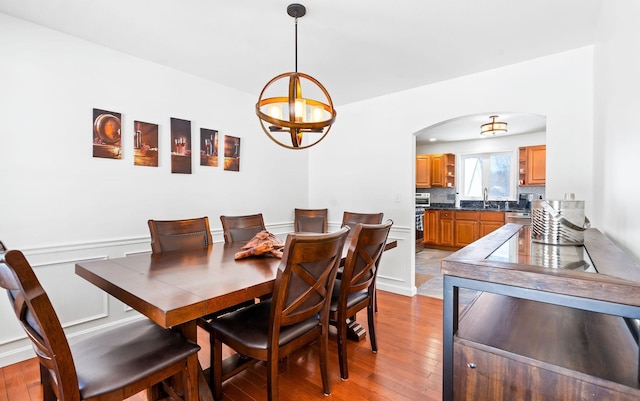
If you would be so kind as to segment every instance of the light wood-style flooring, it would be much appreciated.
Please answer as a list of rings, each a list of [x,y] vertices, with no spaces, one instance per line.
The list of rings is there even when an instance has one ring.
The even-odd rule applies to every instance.
[[[313,400],[336,401],[370,400],[385,401],[411,401],[415,400],[434,401],[442,399],[442,329],[443,314],[441,300],[424,296],[407,297],[378,290],[378,313],[376,317],[378,344],[378,354],[372,354],[368,338],[358,343],[349,340],[349,380],[340,381],[334,330],[331,332],[329,366],[333,393],[328,398],[323,395],[315,345],[295,353],[281,362],[279,379],[280,401],[298,401]],[[37,361],[32,359],[0,369],[0,401],[31,401],[42,400]],[[266,370],[263,364],[259,363],[224,383],[225,401],[243,401],[266,400]],[[201,365],[209,367],[208,340],[204,332],[199,342],[203,349],[200,356]],[[144,392],[132,397],[127,401],[145,401]],[[366,311],[358,314],[357,318],[366,328]]]

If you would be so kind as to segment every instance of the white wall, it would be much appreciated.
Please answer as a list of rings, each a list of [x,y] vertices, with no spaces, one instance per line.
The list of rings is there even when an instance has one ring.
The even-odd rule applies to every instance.
[[[622,1],[603,2],[603,6],[595,49],[595,147],[594,184],[599,226],[606,234],[638,259],[640,259],[640,218],[637,202],[640,197],[640,190],[638,174],[638,158],[640,147],[640,127],[638,120],[640,105],[640,48],[637,43],[640,36],[640,26],[637,21],[640,10],[640,2],[626,0]]]
[[[0,236],[8,246],[19,248],[113,238],[148,235],[147,219],[210,215],[213,228],[221,226],[217,215],[263,211],[267,222],[282,222],[292,219],[293,206],[307,204],[307,152],[293,152],[274,145],[261,130],[254,112],[255,97],[30,24],[0,14],[0,36],[12,39],[0,41],[3,60],[0,64],[0,104],[1,132],[0,165],[5,189],[22,188],[8,196],[2,196]],[[193,175],[171,174],[169,152],[171,116],[192,121],[192,138],[199,138],[200,127],[218,129],[221,134],[242,137],[240,173],[210,167],[200,167],[198,157],[193,158]],[[92,158],[92,111],[94,107],[123,113],[123,160]],[[133,120],[139,120],[159,124],[160,159],[158,168],[133,166]],[[278,193],[288,193],[284,200]]]
[[[341,210],[382,211],[395,222],[395,235],[401,238],[399,249],[382,257],[393,262],[380,270],[379,288],[407,292],[414,291],[414,246],[415,133],[421,129],[455,117],[499,110],[510,110],[547,116],[547,182],[546,191],[547,197],[560,199],[564,192],[574,192],[577,198],[586,200],[586,212],[589,216],[593,206],[592,123],[593,118],[592,83],[593,47],[585,47],[579,49],[410,90],[341,107],[331,134],[325,141],[329,145],[310,155],[310,203],[327,205],[336,213]]]
[[[74,274],[74,263],[79,260],[107,258],[150,250],[147,218],[172,219],[209,215],[215,240],[222,240],[219,215],[262,212],[268,227],[278,234],[292,229],[293,207],[306,207],[308,202],[308,151],[292,151],[277,146],[262,132],[253,109],[258,97],[246,94],[4,15],[0,14],[0,176],[2,184],[0,199],[0,238],[8,248],[22,250],[34,267],[72,338],[133,317],[129,310]],[[197,140],[201,127],[219,130],[220,134],[241,137],[241,172],[223,171],[222,167],[200,167],[196,156],[193,161],[193,175],[172,174],[170,166],[170,120],[171,116],[192,121],[192,139]],[[92,108],[122,112],[123,160],[92,158]],[[34,355],[5,300],[0,305],[0,366]],[[159,124],[160,155],[158,168],[133,166],[133,120]]]

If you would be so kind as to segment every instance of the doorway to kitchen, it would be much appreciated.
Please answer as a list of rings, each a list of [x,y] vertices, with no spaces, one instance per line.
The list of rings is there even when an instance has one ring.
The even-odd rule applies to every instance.
[[[438,238],[445,238],[439,223],[430,212],[430,221],[425,227],[424,210],[435,210],[451,212],[476,207],[483,208],[482,189],[479,196],[474,190],[478,185],[473,180],[482,179],[481,188],[487,187],[489,197],[483,201],[490,207],[504,211],[509,204],[509,210],[518,208],[532,197],[544,196],[545,189],[544,185],[529,186],[522,182],[522,166],[521,155],[523,147],[546,146],[546,117],[537,114],[518,112],[490,112],[456,117],[432,125],[416,132],[415,161],[415,232],[416,244],[414,277],[418,294],[440,298],[442,293],[442,277],[440,273],[440,261],[452,253],[436,249],[424,248],[423,240],[435,248],[456,247],[455,240],[438,242]],[[500,183],[487,174],[493,169],[492,163],[470,163],[481,155],[500,154],[501,166],[508,166],[506,172],[501,170]],[[488,137],[481,135],[481,126],[496,115],[507,125],[507,132]],[[456,222],[446,227],[449,236],[454,237]],[[479,168],[486,170],[480,175]],[[489,162],[496,158],[487,157]],[[475,170],[466,170],[474,166]]]

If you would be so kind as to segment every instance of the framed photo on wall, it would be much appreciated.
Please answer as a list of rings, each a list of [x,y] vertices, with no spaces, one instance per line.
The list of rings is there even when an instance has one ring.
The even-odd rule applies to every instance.
[[[172,173],[185,174],[191,174],[192,170],[191,165],[191,121],[174,118],[171,118],[171,163]]]
[[[118,159],[122,159],[121,144],[121,113],[120,113],[93,108],[93,157],[103,158]]]
[[[218,131],[209,129],[201,128],[200,131],[200,166],[207,166],[218,167]]]
[[[233,171],[240,171],[240,138],[226,135],[224,142],[224,170]]]
[[[134,165],[141,166],[147,166],[158,167],[158,125],[139,121],[134,121]]]

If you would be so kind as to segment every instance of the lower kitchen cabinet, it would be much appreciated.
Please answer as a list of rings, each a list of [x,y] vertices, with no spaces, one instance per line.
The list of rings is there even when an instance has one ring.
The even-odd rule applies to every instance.
[[[440,245],[445,246],[454,246],[454,234],[455,230],[454,225],[454,212],[450,211],[441,211],[440,214],[439,229],[440,227]]]
[[[479,231],[479,237],[482,237],[499,228],[504,225],[505,221],[505,212],[487,211],[480,212]]]
[[[428,246],[430,245],[447,249],[457,249],[468,245],[477,240],[481,237],[495,230],[504,225],[504,212],[492,211],[452,210],[444,209],[438,210],[426,210],[424,213],[424,238],[423,243]]]
[[[424,233],[423,242],[426,243],[437,244],[440,242],[439,237],[440,239],[439,231],[440,233],[439,222],[439,210],[425,210],[424,213],[423,227]]]
[[[455,246],[459,247],[463,247],[470,244],[479,238],[479,222],[480,212],[474,211],[456,211],[455,216]]]

